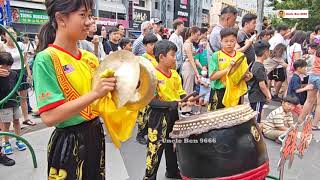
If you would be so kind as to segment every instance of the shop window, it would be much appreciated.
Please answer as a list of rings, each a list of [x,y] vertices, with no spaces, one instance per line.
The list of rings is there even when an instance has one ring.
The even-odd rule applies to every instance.
[[[145,0],[139,0],[139,4],[137,6],[141,7],[145,7]]]
[[[159,2],[155,2],[155,9],[158,10],[159,8]]]
[[[122,20],[126,20],[126,14],[122,13],[111,12],[107,11],[101,11],[100,9],[99,14],[99,16],[104,18],[108,18]]]

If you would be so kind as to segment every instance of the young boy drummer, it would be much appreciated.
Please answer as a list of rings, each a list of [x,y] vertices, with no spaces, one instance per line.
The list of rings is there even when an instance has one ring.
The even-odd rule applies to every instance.
[[[174,151],[172,142],[169,137],[169,134],[173,129],[174,122],[179,119],[178,110],[179,106],[185,105],[185,103],[180,103],[181,98],[186,97],[186,92],[183,90],[180,75],[174,70],[176,59],[176,54],[177,48],[174,43],[166,40],[163,40],[156,43],[154,50],[155,56],[159,64],[156,68],[156,74],[158,82],[155,98],[149,104],[151,108],[150,117],[148,123],[148,147],[146,165],[146,171],[144,180],[155,180],[156,178],[163,151],[165,148],[166,162],[166,178],[172,178],[181,179],[180,173],[178,168],[176,155]]]

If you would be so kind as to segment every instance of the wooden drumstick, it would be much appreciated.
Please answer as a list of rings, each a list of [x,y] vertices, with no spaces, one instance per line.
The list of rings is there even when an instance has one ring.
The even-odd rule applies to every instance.
[[[203,97],[207,95],[209,93],[204,93],[195,97],[191,100],[189,101],[192,102],[196,101]]]
[[[193,92],[185,97],[179,101],[180,103],[187,102],[189,98],[198,94],[195,90],[194,92]]]

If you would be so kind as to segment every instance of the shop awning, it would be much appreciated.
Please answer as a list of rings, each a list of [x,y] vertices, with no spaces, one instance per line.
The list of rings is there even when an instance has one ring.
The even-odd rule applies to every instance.
[[[35,9],[46,10],[46,8],[44,4],[40,3],[29,2],[23,1],[10,1],[10,5],[15,7],[19,7],[28,8]]]

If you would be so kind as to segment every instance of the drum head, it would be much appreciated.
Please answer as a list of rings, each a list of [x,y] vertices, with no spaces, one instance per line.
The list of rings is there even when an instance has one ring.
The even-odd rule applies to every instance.
[[[246,105],[241,105],[229,108],[227,108],[215,111],[197,115],[182,120],[176,121],[172,132],[170,133],[170,137],[175,139],[178,138],[186,138],[191,135],[195,135],[210,131],[210,130],[227,128],[242,124],[248,121],[257,115],[257,112],[253,111],[249,104],[244,104]]]

